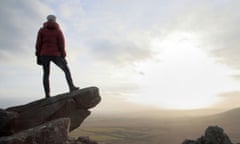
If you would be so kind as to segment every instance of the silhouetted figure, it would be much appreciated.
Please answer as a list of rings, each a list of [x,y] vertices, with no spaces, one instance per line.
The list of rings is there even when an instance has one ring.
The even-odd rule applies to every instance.
[[[66,59],[65,60],[66,55],[65,46],[65,42],[63,34],[59,27],[59,26],[56,21],[56,16],[52,15],[48,15],[47,18],[47,22],[44,23],[42,28],[40,28],[40,29],[37,36],[36,47],[37,65],[38,64],[43,66],[43,83],[46,97],[50,97],[49,75],[50,73],[50,64],[51,60],[53,62],[60,68],[64,71],[69,88],[70,92],[78,89],[79,88],[74,86],[70,71],[68,67]]]

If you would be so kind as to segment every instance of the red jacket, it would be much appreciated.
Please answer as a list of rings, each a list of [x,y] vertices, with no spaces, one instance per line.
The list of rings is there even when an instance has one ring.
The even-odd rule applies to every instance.
[[[65,57],[66,55],[65,46],[65,42],[63,34],[59,27],[59,25],[55,22],[48,22],[50,21],[43,23],[43,27],[39,30],[36,43],[36,56],[61,56]]]

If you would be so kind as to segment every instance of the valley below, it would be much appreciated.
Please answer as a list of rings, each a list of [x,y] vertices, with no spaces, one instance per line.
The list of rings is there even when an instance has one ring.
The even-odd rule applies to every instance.
[[[221,113],[204,116],[196,116],[180,114],[182,116],[167,116],[161,115],[161,112],[155,112],[151,113],[147,112],[134,114],[122,115],[94,115],[86,120],[81,127],[72,132],[71,136],[75,137],[79,136],[86,136],[103,144],[168,144],[178,144],[182,143],[186,139],[196,139],[200,137],[204,134],[205,129],[209,126],[217,126],[222,127],[233,143],[240,142],[240,128],[239,123],[240,113],[240,109],[234,109]]]

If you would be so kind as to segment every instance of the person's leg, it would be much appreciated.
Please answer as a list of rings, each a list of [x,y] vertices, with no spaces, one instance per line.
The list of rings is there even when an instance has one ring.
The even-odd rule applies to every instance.
[[[50,66],[50,57],[48,56],[40,56],[38,60],[41,65],[42,65],[43,71],[43,85],[45,93],[46,98],[49,97],[50,97],[50,89],[49,82]]]
[[[50,97],[50,90],[49,81],[50,67],[50,62],[48,62],[44,64],[43,67],[43,82],[45,94],[46,98]]]
[[[79,88],[74,86],[70,71],[70,70],[65,59],[61,57],[55,57],[53,60],[54,63],[64,71],[65,75],[69,88],[70,91],[73,91],[79,89]]]

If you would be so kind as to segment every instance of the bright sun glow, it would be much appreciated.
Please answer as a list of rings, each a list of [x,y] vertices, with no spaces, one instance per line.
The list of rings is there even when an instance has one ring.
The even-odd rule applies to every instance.
[[[236,86],[230,76],[234,71],[222,64],[217,62],[215,58],[209,56],[201,46],[200,43],[194,35],[187,33],[176,33],[169,36],[165,39],[153,39],[152,46],[157,51],[157,60],[150,60],[138,64],[137,69],[143,73],[141,84],[143,88],[141,92],[135,96],[131,97],[127,100],[136,103],[169,109],[190,109],[207,108],[222,100],[218,96],[220,93],[234,90]]]

